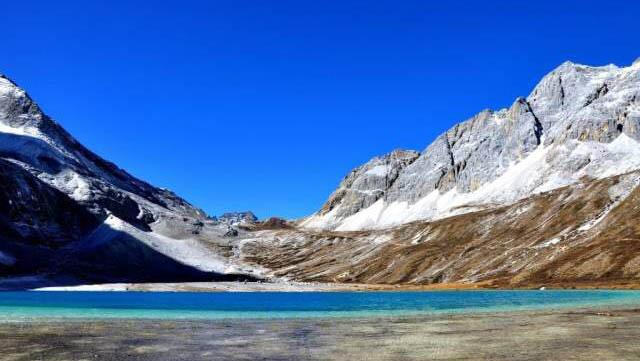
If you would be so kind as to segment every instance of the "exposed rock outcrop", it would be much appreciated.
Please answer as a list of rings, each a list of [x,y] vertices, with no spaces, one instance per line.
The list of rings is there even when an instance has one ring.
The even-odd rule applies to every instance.
[[[371,205],[385,194],[386,190],[390,188],[396,180],[401,171],[415,161],[420,156],[418,152],[406,150],[394,150],[394,151],[381,157],[374,158],[365,164],[355,169],[348,175],[344,179],[319,212],[320,216],[332,212],[338,217],[347,216]]]

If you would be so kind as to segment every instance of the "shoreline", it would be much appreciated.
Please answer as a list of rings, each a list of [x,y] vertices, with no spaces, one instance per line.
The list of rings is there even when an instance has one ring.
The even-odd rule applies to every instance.
[[[33,316],[10,318],[4,318],[0,315],[0,325],[7,324],[46,324],[69,323],[83,324],[88,323],[150,323],[165,322],[188,323],[194,322],[201,323],[222,323],[229,322],[233,323],[276,322],[292,322],[335,321],[339,322],[358,321],[370,321],[391,322],[406,321],[425,322],[443,319],[460,318],[470,318],[517,316],[534,316],[559,314],[568,315],[575,315],[612,316],[630,313],[637,313],[640,317],[640,302],[631,304],[617,303],[609,304],[553,306],[547,307],[512,309],[467,309],[460,311],[445,310],[441,311],[420,311],[404,313],[370,314],[364,315],[360,314],[348,315],[290,316],[258,317],[236,317],[204,318],[193,317],[175,318],[147,317],[119,317],[99,316],[95,317],[87,316],[55,316],[51,317]]]
[[[0,360],[28,360],[32,359],[65,360],[89,359],[110,360],[132,359],[137,360],[341,360],[364,359],[377,361],[388,360],[545,360],[571,359],[590,360],[632,360],[640,358],[640,345],[636,342],[640,335],[640,308],[597,307],[586,309],[480,313],[476,314],[346,319],[141,320],[137,319],[99,320],[0,322],[0,347],[3,351]]]
[[[510,285],[487,282],[479,283],[441,283],[426,285],[398,284],[394,285],[382,284],[330,283],[298,282],[193,282],[171,283],[115,283],[66,286],[55,286],[35,288],[30,291],[103,291],[124,292],[128,291],[145,292],[342,292],[375,291],[425,291],[448,290],[534,290],[538,289],[547,290],[640,290],[640,283],[634,282],[625,283],[621,282],[606,283],[598,282],[585,282],[577,283]]]

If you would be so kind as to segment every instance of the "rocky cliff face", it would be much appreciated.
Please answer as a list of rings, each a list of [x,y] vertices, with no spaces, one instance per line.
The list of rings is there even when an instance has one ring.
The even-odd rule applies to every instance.
[[[529,196],[578,182],[584,176],[598,178],[619,174],[640,168],[640,62],[627,67],[606,66],[593,67],[566,62],[543,78],[528,97],[516,99],[510,108],[497,111],[485,110],[468,120],[456,125],[440,136],[414,160],[399,168],[393,182],[377,185],[375,198],[365,192],[352,192],[349,198],[339,197],[350,184],[366,183],[366,175],[357,169],[352,172],[320,211],[302,222],[303,227],[317,229],[356,230],[387,227],[417,220],[434,219],[510,203]]]
[[[319,213],[323,215],[333,212],[338,217],[348,216],[357,212],[361,209],[366,208],[373,204],[385,194],[385,190],[389,189],[397,179],[401,171],[408,166],[418,158],[419,154],[414,151],[396,150],[381,157],[374,158],[365,164],[352,171],[340,184],[338,189],[332,194]]]

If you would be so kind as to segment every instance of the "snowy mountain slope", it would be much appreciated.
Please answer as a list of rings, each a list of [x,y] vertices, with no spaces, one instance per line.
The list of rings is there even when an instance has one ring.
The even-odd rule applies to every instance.
[[[80,240],[68,245],[57,253],[57,260],[60,264],[54,269],[57,273],[77,275],[90,272],[91,283],[109,283],[115,280],[122,282],[173,282],[196,281],[228,281],[249,280],[253,277],[243,275],[243,270],[230,264],[228,258],[220,254],[206,242],[202,242],[194,238],[177,239],[168,237],[156,232],[145,232],[111,215],[102,224]]]
[[[201,280],[205,277],[219,278],[221,274],[246,272],[242,267],[230,264],[227,258],[232,240],[225,237],[231,226],[215,220],[168,190],[157,188],[136,178],[88,150],[43,112],[27,93],[6,77],[0,76],[0,178],[3,182],[0,186],[0,253],[0,276],[36,272],[57,275],[70,272],[87,280],[96,279],[114,281],[108,277],[134,277],[116,269],[139,270],[137,280],[149,279],[160,280],[160,275],[169,276],[168,269],[176,271],[172,278],[179,281],[181,276]]]
[[[102,159],[84,147],[55,122],[43,113],[27,94],[14,83],[5,77],[0,77],[0,157],[19,165],[31,172],[46,183],[66,193],[75,200],[88,206],[101,216],[106,216],[106,209],[129,222],[142,227],[151,222],[165,210],[173,211],[196,218],[205,217],[202,212],[168,191],[156,188],[133,177],[113,164]]]
[[[578,182],[583,177],[601,178],[623,173],[640,168],[640,62],[636,61],[633,65],[626,67],[608,66],[592,67],[566,62],[543,78],[527,98],[518,98],[510,108],[497,111],[486,110],[466,121],[455,126],[440,136],[412,162],[400,170],[393,183],[379,189],[375,203],[366,202],[365,194],[354,200],[337,202],[333,195],[320,211],[301,222],[302,226],[311,229],[331,229],[343,231],[384,228],[418,220],[431,220],[511,203],[529,196]],[[349,182],[356,184],[360,181],[356,179]]]

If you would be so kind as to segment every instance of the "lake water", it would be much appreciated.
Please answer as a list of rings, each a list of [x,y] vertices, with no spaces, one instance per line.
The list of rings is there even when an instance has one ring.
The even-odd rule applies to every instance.
[[[480,312],[574,308],[594,306],[640,306],[640,291],[568,290],[524,291],[439,291],[409,292],[296,292],[189,293],[127,292],[0,292],[0,320],[75,318],[132,318],[189,319],[261,318],[346,317],[377,317],[443,313]]]

